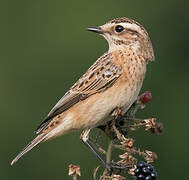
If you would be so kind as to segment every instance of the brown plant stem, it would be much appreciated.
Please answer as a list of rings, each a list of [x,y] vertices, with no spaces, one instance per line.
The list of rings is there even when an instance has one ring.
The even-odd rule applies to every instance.
[[[106,163],[110,163],[111,159],[112,150],[113,142],[111,139],[107,150],[106,157]]]

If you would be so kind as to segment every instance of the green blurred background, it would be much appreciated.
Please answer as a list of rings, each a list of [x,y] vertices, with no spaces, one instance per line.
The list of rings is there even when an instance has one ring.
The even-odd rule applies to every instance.
[[[162,136],[150,136],[141,130],[136,139],[136,145],[157,152],[159,158],[154,164],[161,180],[188,179],[188,164],[189,156],[188,131],[189,121],[188,116],[189,68],[188,47],[189,35],[189,2],[184,0],[161,0],[157,1],[147,0],[117,0],[90,1],[86,0],[79,1],[45,0],[1,0],[0,9],[1,22],[0,35],[1,39],[0,68],[0,107],[1,111],[0,130],[0,180],[24,179],[33,180],[72,179],[67,176],[69,163],[77,164],[81,166],[82,179],[92,179],[93,170],[100,163],[79,140],[79,132],[71,133],[39,146],[29,153],[14,166],[10,167],[10,161],[34,136],[33,131],[57,101],[100,55],[107,50],[107,44],[103,38],[86,31],[86,27],[100,25],[113,18],[122,16],[133,18],[146,27],[152,40],[155,53],[156,61],[148,65],[148,70],[142,91],[149,90],[153,92],[153,100],[143,112],[139,113],[137,117],[157,117],[165,125],[165,130]]]

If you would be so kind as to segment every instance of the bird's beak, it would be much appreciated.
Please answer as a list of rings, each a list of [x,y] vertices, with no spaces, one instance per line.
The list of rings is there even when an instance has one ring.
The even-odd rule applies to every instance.
[[[104,33],[101,27],[90,27],[86,30],[94,32],[101,34],[103,34]]]

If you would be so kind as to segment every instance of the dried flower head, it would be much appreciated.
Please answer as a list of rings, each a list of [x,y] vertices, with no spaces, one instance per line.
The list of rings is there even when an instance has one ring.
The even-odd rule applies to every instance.
[[[153,128],[151,128],[151,132],[154,134],[158,135],[162,133],[164,128],[162,123],[161,122],[157,122]]]
[[[121,142],[122,146],[126,148],[129,147],[127,148],[132,148],[134,143],[134,140],[131,138],[126,138],[125,140]]]
[[[69,171],[68,175],[71,176],[77,175],[81,176],[80,167],[79,166],[70,164],[69,167]]]
[[[154,128],[155,128],[156,122],[155,123],[156,119],[157,118],[150,118],[152,119],[147,119],[143,120],[145,123],[146,129],[144,130],[148,130]]]
[[[133,166],[137,163],[137,159],[130,154],[131,153],[126,152],[123,154],[118,156],[122,159],[119,161],[118,160],[118,164],[120,164],[125,167],[131,167],[129,168],[135,167]]]
[[[156,159],[157,161],[157,157],[158,158],[156,153],[151,151],[146,150],[146,151],[143,152],[145,153],[144,157],[148,164],[149,163],[154,162]]]

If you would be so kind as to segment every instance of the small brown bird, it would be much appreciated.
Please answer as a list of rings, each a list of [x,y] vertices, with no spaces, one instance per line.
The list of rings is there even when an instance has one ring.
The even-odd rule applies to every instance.
[[[58,102],[39,126],[36,131],[37,137],[26,146],[16,157],[11,163],[12,166],[17,160],[34,147],[40,143],[52,138],[69,132],[73,130],[84,129],[84,132],[81,136],[82,141],[89,146],[88,140],[88,136],[90,129],[106,122],[112,120],[111,112],[118,108],[120,109],[122,114],[124,114],[137,98],[144,79],[148,62],[154,60],[154,55],[151,42],[147,32],[139,23],[131,19],[122,17],[114,19],[101,26],[92,28],[88,28],[88,30],[98,33],[106,39],[109,45],[109,50],[101,56]],[[99,157],[100,160],[103,160]]]

